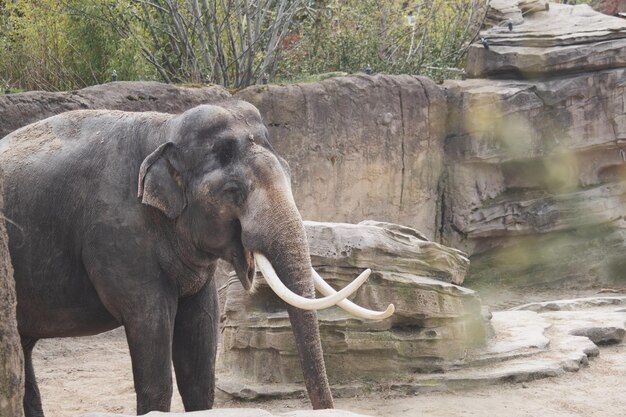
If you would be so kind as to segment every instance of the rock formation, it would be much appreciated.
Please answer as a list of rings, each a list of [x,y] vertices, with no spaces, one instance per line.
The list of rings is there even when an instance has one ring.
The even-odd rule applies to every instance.
[[[626,212],[626,150],[623,143],[626,138],[626,20],[597,13],[587,6],[570,6],[550,3],[550,10],[528,11],[510,32],[503,24],[480,33],[489,43],[489,50],[478,44],[469,49],[468,73],[477,77],[495,77],[445,82],[449,110],[446,145],[446,182],[442,205],[442,242],[469,252],[472,260],[468,281],[471,288],[501,284],[528,287],[557,287],[619,285],[626,280],[626,224],[623,219]],[[518,0],[501,0],[491,5],[500,9],[490,13],[506,17],[517,8]]]
[[[342,391],[341,384],[374,385],[411,378],[416,373],[444,371],[463,359],[469,349],[485,345],[489,330],[488,317],[484,316],[479,299],[473,291],[447,282],[462,283],[469,262],[461,252],[427,240],[416,230],[391,224],[368,222],[357,225],[350,224],[305,222],[313,266],[332,286],[343,287],[363,269],[369,266],[373,271],[368,281],[354,296],[354,301],[369,308],[383,310],[392,299],[397,313],[381,323],[358,319],[336,307],[318,313],[328,375],[334,389]],[[218,384],[220,389],[240,397],[283,395],[291,391],[300,392],[301,384],[289,385],[299,382],[302,378],[288,317],[284,304],[274,295],[261,278],[257,277],[261,282],[258,291],[251,295],[246,293],[235,278],[228,283],[222,326],[223,343],[219,361],[220,373]],[[279,384],[268,388],[267,383]]]
[[[8,250],[8,240],[5,228],[5,220],[2,216],[2,184],[0,171],[0,319],[0,416],[19,417],[23,415],[22,403],[23,393],[23,364],[22,351],[16,323],[16,302],[13,273]]]

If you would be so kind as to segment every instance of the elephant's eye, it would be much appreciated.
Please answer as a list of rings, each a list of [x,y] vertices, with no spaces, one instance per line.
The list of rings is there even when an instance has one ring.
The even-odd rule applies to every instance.
[[[214,146],[213,149],[221,166],[224,166],[230,163],[235,159],[237,152],[237,142],[234,140],[227,140],[218,141]]]
[[[245,193],[242,185],[237,182],[233,181],[227,181],[222,188],[222,192],[225,197],[231,200],[234,204],[238,205],[242,205],[245,199]]]

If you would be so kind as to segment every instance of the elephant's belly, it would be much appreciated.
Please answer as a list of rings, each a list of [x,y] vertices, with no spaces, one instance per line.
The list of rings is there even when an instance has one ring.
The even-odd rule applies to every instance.
[[[80,336],[97,334],[117,327],[121,324],[107,311],[92,286],[83,279],[76,278],[64,280],[56,280],[53,286],[49,281],[46,285],[37,284],[36,280],[21,279],[16,275],[17,311],[18,330],[22,336],[35,338],[66,337]]]
[[[51,308],[34,307],[31,305],[27,305],[17,309],[18,330],[21,336],[35,338],[69,337],[93,335],[113,329],[121,325],[104,309],[79,307]]]

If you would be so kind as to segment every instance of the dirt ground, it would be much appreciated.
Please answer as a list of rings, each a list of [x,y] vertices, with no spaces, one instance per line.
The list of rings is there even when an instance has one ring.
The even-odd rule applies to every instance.
[[[349,398],[335,399],[337,408],[374,416],[431,416],[435,417],[462,416],[500,416],[507,417],[536,416],[559,417],[571,416],[602,417],[626,417],[626,402],[624,395],[626,384],[626,344],[602,347],[598,358],[591,359],[587,368],[558,377],[539,380],[522,384],[506,384],[477,388],[465,391],[421,394],[413,397],[397,397],[391,393]],[[90,411],[101,411],[134,414],[135,402],[130,361],[123,331],[119,329],[102,335],[86,338],[42,340],[35,350],[35,365],[47,417],[69,417]],[[288,400],[236,403],[218,394],[216,407],[234,407],[261,408],[270,411],[284,411],[310,408],[307,400]],[[180,398],[175,392],[171,411],[183,411]]]

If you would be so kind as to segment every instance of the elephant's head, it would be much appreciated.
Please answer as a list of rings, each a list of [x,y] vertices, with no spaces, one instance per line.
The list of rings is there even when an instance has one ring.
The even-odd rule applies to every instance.
[[[393,312],[392,305],[386,312],[375,312],[359,307],[344,299],[367,278],[367,272],[338,293],[312,271],[308,246],[302,221],[291,192],[288,164],[275,153],[268,141],[268,133],[256,108],[243,101],[230,101],[218,106],[207,105],[194,108],[172,119],[167,128],[167,142],[157,148],[144,161],[139,172],[139,196],[145,204],[155,207],[171,220],[193,246],[193,250],[210,258],[223,258],[231,263],[244,287],[249,290],[255,273],[255,261],[276,293],[286,301],[309,395],[314,408],[332,408],[333,402],[326,376],[315,309],[336,305],[367,318],[385,318]],[[316,300],[314,286],[326,297]]]

